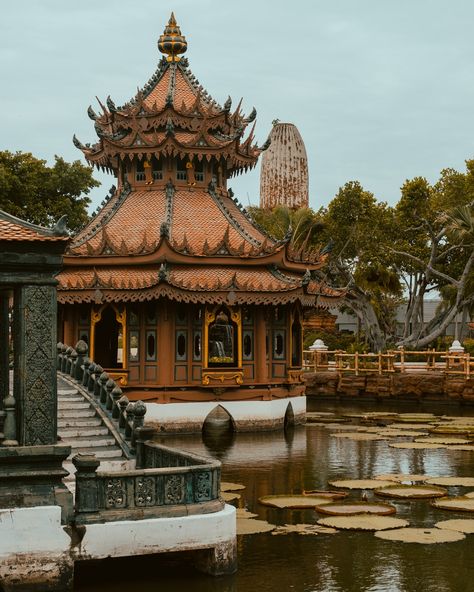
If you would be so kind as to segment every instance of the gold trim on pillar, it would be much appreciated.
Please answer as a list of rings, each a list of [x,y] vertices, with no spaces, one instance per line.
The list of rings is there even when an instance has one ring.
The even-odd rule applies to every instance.
[[[302,312],[297,304],[290,312],[289,316],[289,320],[290,320],[288,329],[289,341],[289,352],[288,363],[290,367],[292,366],[293,354],[293,324],[297,315],[300,327],[300,354],[299,356],[301,364],[298,368],[302,367],[303,346],[304,342],[303,337]]]

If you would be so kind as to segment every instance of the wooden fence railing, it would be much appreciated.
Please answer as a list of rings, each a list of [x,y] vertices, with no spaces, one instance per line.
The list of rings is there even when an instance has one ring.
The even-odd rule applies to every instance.
[[[381,375],[386,374],[424,371],[429,372],[437,371],[452,375],[459,375],[468,378],[474,374],[474,358],[468,353],[462,353],[442,352],[434,350],[414,351],[408,351],[402,349],[376,353],[349,353],[342,350],[303,350],[303,370],[312,372],[323,371],[331,371],[352,373],[356,375],[373,373]]]

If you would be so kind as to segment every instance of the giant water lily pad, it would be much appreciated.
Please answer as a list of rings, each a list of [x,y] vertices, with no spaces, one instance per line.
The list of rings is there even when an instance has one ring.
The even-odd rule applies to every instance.
[[[376,532],[375,536],[385,540],[410,543],[433,544],[437,543],[454,542],[465,539],[465,535],[459,532],[455,532],[454,530],[444,530],[436,528],[402,528],[400,529],[392,530],[381,532]]]
[[[249,511],[248,509],[244,508],[237,508],[236,511],[236,515],[237,519],[248,519],[257,517],[259,515]]]
[[[286,524],[282,526],[278,526],[272,531],[272,535],[282,535],[295,533],[299,535],[310,535],[333,534],[338,533],[337,529],[323,526],[316,524],[300,524],[290,525]]]
[[[410,436],[412,431],[425,430],[429,430],[433,428],[433,424],[429,423],[413,423],[415,424],[401,422],[403,423],[392,423],[390,426],[391,429],[398,429],[403,430],[408,432]]]
[[[327,498],[329,502],[329,500],[338,500],[347,497],[348,493],[340,491],[320,490],[304,490],[302,495],[308,495],[318,497]]]
[[[226,502],[229,502],[234,501],[241,498],[240,494],[233,492],[225,492],[221,491],[221,495],[222,499]]]
[[[289,494],[285,495],[272,495],[260,497],[258,501],[262,504],[265,505],[282,509],[286,508],[291,509],[300,509],[313,508],[318,505],[329,503],[329,499],[326,497],[298,494]]]
[[[444,486],[467,487],[474,487],[474,477],[434,477],[427,480],[427,483],[435,485]]]
[[[424,485],[401,485],[393,485],[375,490],[374,493],[379,496],[400,499],[426,499],[445,496],[447,494],[447,490],[441,487]]]
[[[409,525],[408,521],[390,516],[376,516],[365,514],[364,515],[344,516],[334,516],[323,518],[318,520],[318,524],[339,529],[360,530],[367,530],[376,531],[380,530],[401,528]]]
[[[397,429],[379,429],[376,434],[381,436],[391,438],[398,437],[402,437],[406,438],[408,437],[412,438],[419,437],[426,435],[426,433],[419,431],[415,431],[407,433],[407,431]]]
[[[466,534],[474,534],[474,519],[450,519],[448,520],[441,521],[435,524],[436,527],[442,529],[452,530]]]
[[[459,511],[474,512],[474,498],[470,498],[465,496],[451,498],[447,497],[433,500],[432,505],[437,508],[447,510]]]
[[[373,434],[361,432],[342,432],[330,434],[331,437],[348,439],[356,441],[370,441],[383,440],[387,438],[377,434]]]
[[[322,505],[316,508],[317,511],[323,514],[332,515],[346,516],[364,514],[387,515],[393,514],[396,512],[396,508],[389,504],[373,502],[355,501],[353,502],[336,502]]]
[[[389,443],[389,447],[393,448],[404,449],[439,449],[444,447],[439,444],[430,443],[410,442],[398,442],[396,443]]]
[[[274,525],[262,520],[257,520],[246,518],[241,519],[237,519],[237,535],[243,535],[256,534],[268,532],[272,531],[276,527]]]
[[[245,486],[241,484],[229,482],[221,482],[221,491],[229,492],[241,490],[245,489]]]
[[[474,498],[474,491],[471,491],[466,493],[465,492],[464,497],[470,498]]]
[[[466,451],[470,452],[474,451],[474,444],[469,444],[471,445],[452,445],[446,448],[450,450],[461,451]]]
[[[386,486],[393,485],[392,481],[386,481],[386,482],[375,479],[347,479],[343,480],[338,480],[328,481],[331,486],[350,489],[374,489]]]
[[[383,474],[375,476],[375,479],[380,480],[387,481],[385,480],[392,481],[401,483],[404,482],[410,482],[425,481],[431,477],[427,475],[418,474],[396,473],[391,474]]]
[[[446,445],[463,445],[470,444],[471,441],[466,439],[449,437],[441,438],[436,437],[432,438],[416,438],[414,442],[421,443],[428,443]]]

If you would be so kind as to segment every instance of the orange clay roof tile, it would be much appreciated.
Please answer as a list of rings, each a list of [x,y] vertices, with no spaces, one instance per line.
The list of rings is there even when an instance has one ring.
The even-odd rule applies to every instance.
[[[24,225],[20,223],[17,223],[12,220],[6,220],[0,217],[0,241],[63,241],[70,239],[68,236],[57,236],[50,234],[46,234],[48,230],[44,229],[45,233],[43,234],[40,229],[37,231],[33,228]]]

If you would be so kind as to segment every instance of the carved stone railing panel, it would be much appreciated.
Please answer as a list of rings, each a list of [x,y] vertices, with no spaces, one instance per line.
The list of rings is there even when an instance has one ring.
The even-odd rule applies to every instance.
[[[138,434],[139,447],[147,449],[144,455],[147,468],[139,468],[117,472],[97,472],[97,467],[89,456],[77,455],[72,459],[76,467],[76,523],[87,523],[166,516],[182,516],[194,513],[208,513],[218,511],[223,508],[224,503],[220,498],[220,462],[189,454],[158,445],[150,441],[144,442],[141,436],[151,433],[149,428],[142,428],[143,432]],[[91,491],[96,493],[94,500],[95,506],[91,506]],[[174,466],[162,466],[161,462],[165,459]],[[150,466],[156,458],[160,465],[156,467]]]

